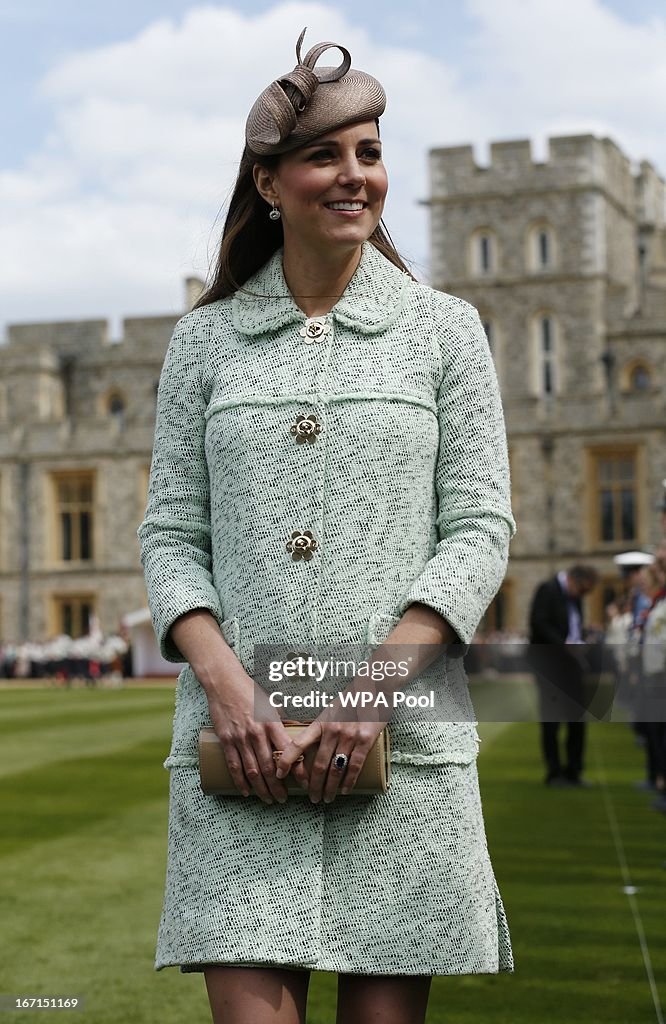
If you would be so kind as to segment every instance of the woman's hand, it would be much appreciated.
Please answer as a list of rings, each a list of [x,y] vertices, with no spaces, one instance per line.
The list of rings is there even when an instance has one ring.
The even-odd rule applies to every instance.
[[[386,704],[362,706],[363,721],[350,720],[351,704],[343,709],[338,698],[284,748],[278,771],[286,773],[296,764],[296,759],[315,743],[319,745],[309,776],[308,792],[312,802],[331,802],[339,792],[346,794],[353,789],[370,749],[390,718],[393,690],[404,686],[442,654],[446,644],[460,641],[448,622],[428,606],[416,602],[409,607],[386,639],[372,654],[371,662],[403,662],[410,665],[409,672],[399,680],[394,676],[378,677],[376,683],[366,677],[356,678],[348,689],[382,693],[387,696]],[[349,763],[341,772],[333,766],[333,758],[340,753],[347,755]]]
[[[245,796],[252,790],[266,803],[287,800],[287,790],[282,780],[289,772],[306,789],[312,802],[331,802],[339,791],[346,793],[352,790],[369,751],[386,724],[374,708],[363,710],[364,721],[350,720],[350,708],[342,708],[337,699],[292,741],[289,736],[266,692],[253,681],[223,638],[212,614],[207,609],[195,609],[178,618],[171,627],[173,641],[192,667],[207,696],[213,726],[222,744],[233,781]],[[373,655],[373,660],[380,660],[390,653],[389,661],[408,654],[414,676],[431,662],[443,645],[457,639],[452,628],[437,612],[419,603],[415,603],[406,610],[397,626]],[[315,743],[318,747],[309,775],[300,756]],[[341,753],[350,758],[345,770],[333,768],[333,757]],[[368,690],[369,680],[354,680],[351,688]],[[282,750],[277,774],[273,750]],[[393,680],[383,680],[382,686],[390,691]],[[400,683],[406,686],[409,676]]]
[[[207,609],[197,608],[179,617],[171,626],[171,638],[193,670],[207,697],[212,725],[223,746],[225,756],[234,784],[247,797],[252,789],[265,803],[284,802],[288,796],[285,784],[276,778],[274,749],[284,749],[289,743],[289,737],[275,708],[270,705],[267,694],[245,671],[241,662],[223,638],[216,620]],[[307,776],[302,761],[293,765],[292,775],[303,787],[307,787]]]
[[[309,725],[304,728],[284,749],[278,765],[278,779],[290,770],[294,771],[298,763],[297,759],[313,744],[319,745],[311,767],[308,784],[308,794],[312,803],[317,803],[322,799],[327,803],[332,801],[340,790],[344,795],[353,789],[367,756],[375,741],[386,725],[386,721],[339,721],[335,719],[350,715],[348,711],[341,712],[340,706],[332,706],[324,711]],[[338,770],[332,762],[337,754],[345,754],[348,758],[346,769]]]
[[[214,682],[208,681],[206,691],[212,725],[222,744],[229,771],[237,788],[247,797],[252,789],[265,803],[285,802],[288,795],[286,786],[276,775],[275,750],[284,750],[291,742],[275,708],[271,707],[267,695],[239,665],[239,669]],[[306,789],[308,782],[303,763],[294,760],[291,775]]]

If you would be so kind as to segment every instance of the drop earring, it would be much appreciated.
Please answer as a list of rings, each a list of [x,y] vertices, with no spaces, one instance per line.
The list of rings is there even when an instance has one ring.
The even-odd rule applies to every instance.
[[[276,221],[280,219],[281,213],[275,202],[273,202],[273,207],[270,211],[268,215],[272,221]]]

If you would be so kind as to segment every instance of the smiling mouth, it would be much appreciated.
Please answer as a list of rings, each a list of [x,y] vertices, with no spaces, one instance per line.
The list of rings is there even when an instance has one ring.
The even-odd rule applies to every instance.
[[[338,202],[331,202],[323,204],[329,209],[353,212],[359,212],[368,206],[367,202],[359,201],[340,201]]]

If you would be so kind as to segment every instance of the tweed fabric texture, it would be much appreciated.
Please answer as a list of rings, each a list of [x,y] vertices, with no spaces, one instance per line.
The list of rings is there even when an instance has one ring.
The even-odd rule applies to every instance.
[[[168,635],[175,618],[196,607],[209,608],[248,672],[252,675],[255,643],[278,643],[316,654],[319,644],[380,642],[412,602],[428,604],[450,622],[463,643],[468,643],[505,574],[509,538],[516,528],[510,511],[508,461],[501,403],[488,344],[476,310],[466,302],[414,282],[366,242],[357,272],[328,318],[329,332],[308,345],[301,334],[306,318],[294,302],[284,280],[280,251],[247,283],[246,290],[185,315],[176,327],[161,373],[147,511],[138,532],[153,622],[162,654],[170,661],[184,660]],[[444,763],[475,757],[477,740],[471,705],[462,722],[393,722],[392,760]],[[206,696],[187,666],[180,675],[170,766],[196,763],[198,730],[209,723]],[[311,530],[319,545],[310,561],[293,561],[286,547],[293,529]],[[298,445],[289,430],[298,415],[313,413],[324,428],[315,444]],[[461,662],[449,658],[444,676],[463,673]]]
[[[195,768],[175,768],[170,777],[170,846],[165,903],[158,934],[156,969],[180,965],[183,972],[200,970],[205,963],[253,964],[370,974],[452,974],[493,973],[513,970],[509,930],[487,850],[475,762],[426,768],[398,765],[386,795],[343,798],[318,806],[297,797],[282,805],[233,798],[205,797],[200,791]]]
[[[316,656],[323,645],[348,643],[372,649],[384,641],[409,605],[419,601],[439,611],[467,644],[505,574],[509,540],[516,528],[510,509],[508,464],[501,402],[487,341],[476,310],[465,302],[412,281],[366,242],[354,277],[314,338],[283,277],[281,250],[237,294],[186,314],[175,327],[160,380],[147,510],[138,533],[154,627],[162,654],[170,661],[183,660],[168,631],[177,617],[194,608],[207,608],[248,673],[253,674],[255,644],[276,643]],[[390,724],[394,775],[388,804],[340,797],[324,810],[299,797],[271,808],[256,800],[203,798],[195,785],[198,731],[210,723],[206,696],[189,664],[178,678],[171,748],[165,764],[172,773],[167,888],[156,964],[195,964],[201,959],[257,962],[255,918],[240,896],[244,886],[257,893],[255,911],[267,916],[265,946],[276,962],[293,963],[317,950],[320,963],[350,963],[361,973],[389,960],[372,948],[344,950],[336,933],[333,899],[351,910],[361,873],[377,873],[376,884],[394,892],[398,858],[409,861],[415,851],[398,842],[396,855],[377,859],[377,848],[398,839],[386,810],[417,814],[423,832],[456,826],[460,863],[457,873],[431,854],[433,899],[424,906],[435,922],[445,906],[482,904],[485,924],[477,926],[480,960],[468,955],[461,969],[507,961],[508,940],[493,878],[471,778],[479,741],[461,659],[447,658],[432,686],[455,693],[461,707],[444,722],[394,714]],[[309,531],[318,543],[310,559],[293,559],[287,545],[294,530]],[[334,843],[358,843],[356,868],[336,877]],[[451,945],[445,954],[432,949],[416,973],[456,971]],[[395,973],[415,972],[412,946],[393,933]],[[297,443],[291,427],[312,414],[320,426],[315,443]],[[220,938],[222,921],[240,944],[231,948]],[[256,868],[266,861],[266,846],[273,866],[263,882]],[[220,905],[220,892],[229,885],[237,898]],[[334,818],[341,833],[336,839],[325,824]],[[355,817],[354,805],[379,818]]]

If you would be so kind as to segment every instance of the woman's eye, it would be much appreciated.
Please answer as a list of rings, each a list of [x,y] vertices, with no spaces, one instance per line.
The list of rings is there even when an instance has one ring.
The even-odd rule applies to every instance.
[[[318,150],[311,154],[309,158],[311,160],[320,160],[329,159],[332,155],[331,151],[326,149],[321,149],[323,150]]]
[[[378,148],[371,147],[364,150],[361,155],[366,159],[373,160],[377,160],[381,159],[381,152]]]

